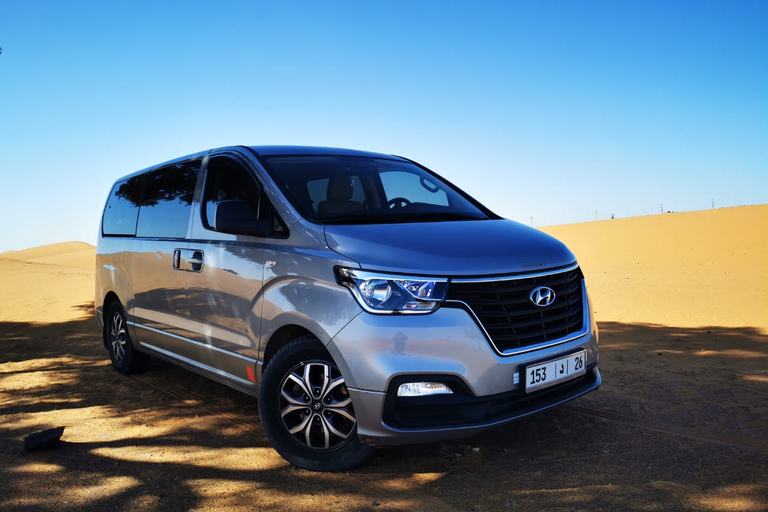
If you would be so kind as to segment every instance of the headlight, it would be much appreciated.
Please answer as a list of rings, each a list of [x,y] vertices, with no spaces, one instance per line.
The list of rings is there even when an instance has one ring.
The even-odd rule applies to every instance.
[[[448,283],[448,279],[396,276],[336,267],[338,281],[349,288],[363,309],[371,313],[388,314],[423,314],[435,311],[440,305],[445,295]]]

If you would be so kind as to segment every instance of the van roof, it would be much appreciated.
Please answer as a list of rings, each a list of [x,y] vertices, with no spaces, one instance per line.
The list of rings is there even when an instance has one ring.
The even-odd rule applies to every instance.
[[[404,161],[409,161],[402,157],[387,154],[339,148],[306,146],[278,145],[264,145],[260,146],[229,146],[214,148],[196,153],[179,157],[157,164],[148,167],[121,177],[118,181],[140,175],[150,171],[178,163],[198,158],[201,159],[207,155],[214,152],[229,149],[249,149],[257,156],[264,156],[264,157],[275,156],[321,155],[352,156],[393,159]]]
[[[393,155],[364,151],[348,149],[327,147],[300,146],[280,145],[270,145],[268,146],[250,146],[250,149],[254,151],[258,156],[317,155],[356,156],[405,160],[405,159]]]

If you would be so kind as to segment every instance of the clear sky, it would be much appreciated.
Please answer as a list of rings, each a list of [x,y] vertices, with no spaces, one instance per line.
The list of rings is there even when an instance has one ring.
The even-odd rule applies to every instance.
[[[660,209],[680,211],[739,205],[768,203],[768,1],[722,0],[414,1],[66,1],[0,0],[0,251],[71,240],[94,243],[107,190],[118,177],[165,160],[221,145],[295,144],[346,147],[408,156],[439,172],[503,216],[538,226],[658,213]]]

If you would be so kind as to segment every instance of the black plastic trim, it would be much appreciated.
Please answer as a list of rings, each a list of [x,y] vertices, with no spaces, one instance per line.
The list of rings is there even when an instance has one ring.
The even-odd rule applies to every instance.
[[[577,397],[596,388],[598,383],[597,372],[593,371],[598,365],[594,363],[589,366],[585,375],[567,382],[527,394],[522,386],[517,390],[499,394],[480,397],[474,396],[464,382],[459,377],[448,375],[424,375],[420,374],[401,376],[392,379],[386,395],[383,414],[384,423],[393,428],[406,429],[477,427],[497,423],[527,415]],[[453,394],[422,397],[397,397],[397,390],[400,385],[407,382],[443,382],[452,389]]]

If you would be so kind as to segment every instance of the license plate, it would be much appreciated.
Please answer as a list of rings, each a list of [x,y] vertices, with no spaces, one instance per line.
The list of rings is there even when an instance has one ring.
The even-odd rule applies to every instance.
[[[586,351],[580,351],[580,352],[564,357],[530,366],[526,367],[525,372],[525,391],[530,392],[545,388],[579,376],[586,373]]]

